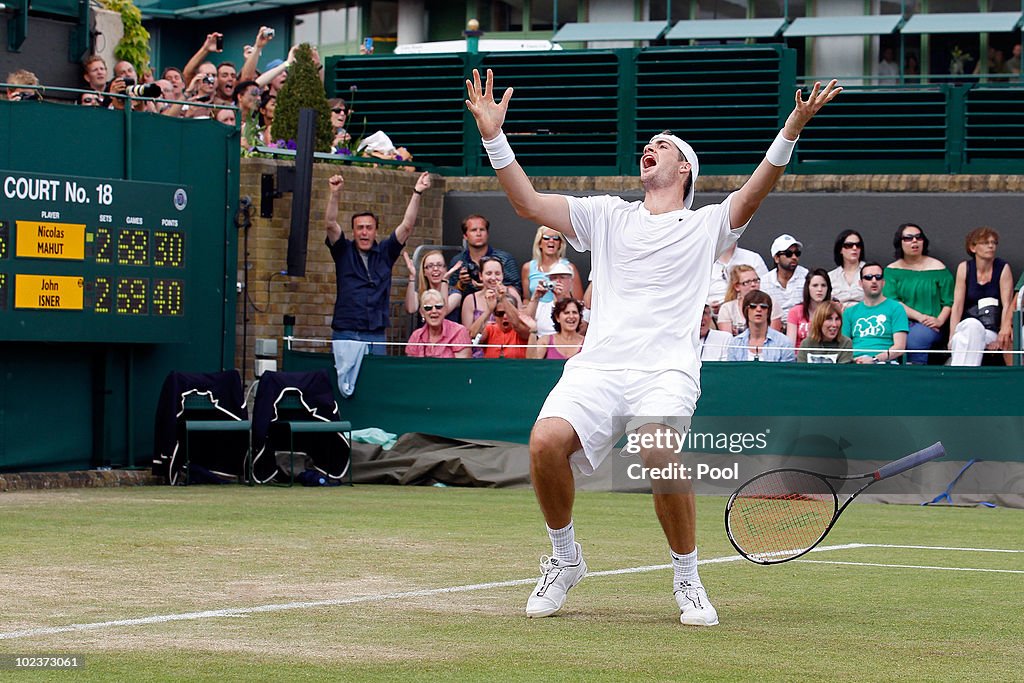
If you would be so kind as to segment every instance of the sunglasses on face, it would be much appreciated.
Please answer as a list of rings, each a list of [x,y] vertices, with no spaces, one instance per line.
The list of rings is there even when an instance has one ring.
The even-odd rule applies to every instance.
[[[915,234],[906,234],[901,237],[902,241],[906,242],[921,241],[924,239],[923,234],[919,233]]]
[[[854,248],[861,248],[862,244],[859,242],[844,242],[842,245],[843,248],[853,249]]]
[[[801,257],[802,251],[798,249],[793,249],[784,252],[780,252],[779,256],[785,256],[790,258],[797,257]]]
[[[884,276],[883,274],[865,274],[867,275],[862,275],[862,279],[866,281],[870,281],[874,280],[879,281],[883,280]]]
[[[344,108],[333,108],[331,111],[335,114],[340,114],[344,112]]]
[[[751,303],[747,304],[747,308],[751,310],[760,309],[766,310],[769,308],[769,304],[765,303]]]
[[[544,235],[543,237],[542,235],[542,240],[547,241],[553,241],[557,242],[561,241],[561,237],[556,235]]]
[[[422,306],[423,310],[427,312],[435,310],[439,310],[443,309],[443,304],[438,304],[430,305],[424,304]]]
[[[757,278],[753,278],[745,280],[739,281],[738,285],[745,286],[755,283],[760,283],[760,279],[758,276]]]
[[[83,97],[81,101],[82,104],[89,105],[95,104],[99,102],[99,98],[89,97]]]
[[[495,311],[494,312],[494,316],[499,318],[504,316],[506,311],[502,310],[497,310]]]

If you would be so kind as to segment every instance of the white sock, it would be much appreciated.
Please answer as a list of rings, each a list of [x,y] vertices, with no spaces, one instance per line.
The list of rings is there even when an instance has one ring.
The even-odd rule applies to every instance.
[[[670,550],[674,574],[674,585],[685,581],[698,586],[702,585],[698,574],[697,565],[697,549],[696,546],[692,552],[684,555],[678,554]]]
[[[552,543],[552,557],[562,561],[571,563],[576,561],[577,557],[574,530],[572,521],[565,527],[557,530],[546,527]]]

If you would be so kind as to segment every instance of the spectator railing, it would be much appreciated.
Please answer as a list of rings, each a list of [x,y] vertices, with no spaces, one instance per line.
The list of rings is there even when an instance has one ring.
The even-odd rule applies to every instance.
[[[766,148],[792,108],[794,90],[804,82],[796,76],[796,52],[779,44],[742,46],[668,47],[574,51],[384,56],[340,56],[328,58],[326,87],[330,96],[344,96],[353,108],[349,130],[362,136],[380,130],[446,175],[486,175],[492,172],[482,151],[474,122],[465,107],[465,82],[474,68],[495,70],[497,97],[509,86],[516,90],[504,129],[522,165],[533,175],[635,175],[642,145],[656,132],[669,127],[690,140],[701,156],[703,174],[747,174],[763,157]],[[797,149],[789,171],[800,174],[959,173],[983,174],[1019,171],[1024,159],[1024,82],[998,83],[963,76],[957,79],[899,85],[851,85],[816,121]]]

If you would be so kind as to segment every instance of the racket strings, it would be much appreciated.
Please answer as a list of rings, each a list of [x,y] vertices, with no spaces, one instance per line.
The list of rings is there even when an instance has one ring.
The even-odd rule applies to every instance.
[[[747,483],[735,495],[729,515],[730,530],[735,544],[747,555],[753,559],[768,561],[781,561],[801,554],[819,540],[832,520],[836,509],[836,497],[827,482],[813,474],[788,470],[767,473]]]

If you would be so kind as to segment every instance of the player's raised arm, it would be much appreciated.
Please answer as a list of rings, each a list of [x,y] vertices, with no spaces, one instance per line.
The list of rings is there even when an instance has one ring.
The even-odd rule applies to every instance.
[[[482,138],[483,144],[501,185],[518,215],[534,223],[546,225],[568,236],[574,235],[566,199],[560,195],[537,193],[530,180],[516,160],[502,128],[513,88],[506,89],[500,101],[495,101],[493,91],[493,73],[489,68],[486,72],[486,82],[482,85],[479,71],[474,68],[472,81],[466,80],[468,98],[465,103],[475,119]]]
[[[795,105],[784,126],[770,147],[765,158],[746,182],[733,196],[730,208],[730,218],[732,227],[737,228],[746,224],[783,174],[799,137],[805,126],[823,106],[834,99],[843,89],[834,78],[823,89],[820,82],[815,83],[807,99],[803,99],[799,88],[795,94]]]

